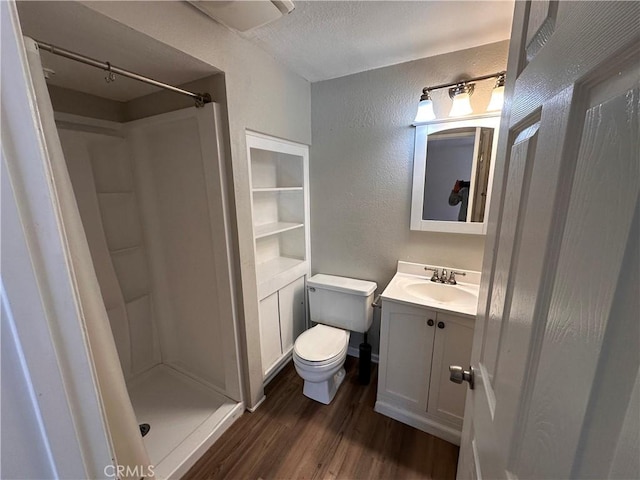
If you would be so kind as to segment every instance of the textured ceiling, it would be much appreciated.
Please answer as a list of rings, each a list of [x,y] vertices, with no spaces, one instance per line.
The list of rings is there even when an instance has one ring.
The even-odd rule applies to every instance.
[[[312,82],[338,77],[372,69],[494,42],[509,38],[514,0],[490,1],[352,1],[308,1],[296,0],[294,12],[267,25],[240,35],[261,47],[301,76]],[[216,73],[215,68],[95,12],[76,2],[20,1],[17,6],[25,35],[122,67],[167,83],[178,85]],[[57,72],[49,83],[119,101],[126,101],[154,92],[157,88],[121,77],[115,82],[106,84],[103,71],[42,52],[43,65]]]
[[[272,23],[241,35],[260,46],[300,75],[312,82],[338,77],[385,66],[509,39],[514,4],[514,0],[488,1],[308,1],[295,0],[295,10],[290,14]]]
[[[22,30],[25,35],[103,61],[108,61],[115,65],[166,83],[177,85],[208,76],[218,72],[215,68],[123,25],[107,18],[76,2],[62,1],[23,1],[17,3]],[[158,91],[156,87],[119,76],[115,82],[108,83],[104,80],[107,72],[42,51],[41,55],[43,66],[54,70],[55,74],[47,83],[119,101],[126,101]]]

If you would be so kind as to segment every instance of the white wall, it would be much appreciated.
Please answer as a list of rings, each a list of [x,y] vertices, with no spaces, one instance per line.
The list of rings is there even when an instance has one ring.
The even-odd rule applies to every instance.
[[[245,128],[306,144],[311,143],[310,110],[310,84],[280,64],[265,52],[234,33],[216,23],[185,2],[83,2],[86,6],[115,20],[214,66],[225,73],[227,93],[230,142],[235,206],[237,211],[237,233],[240,273],[240,289],[243,300],[240,304],[240,314],[244,316],[245,335],[248,352],[248,370],[251,387],[248,404],[255,404],[262,396],[262,373],[260,353],[257,293],[250,207],[249,175],[245,145]]]
[[[422,87],[453,81],[463,75],[467,78],[506,69],[508,40],[488,45],[382,68],[313,84],[311,90],[312,146],[310,154],[311,230],[312,271],[377,281],[380,293],[395,273],[397,260],[430,263],[464,269],[481,270],[484,242],[480,236],[409,231],[414,132],[413,121]],[[482,113],[488,103],[493,83],[490,79],[477,84],[471,103],[475,113]],[[446,90],[432,93],[438,118],[446,118],[450,104]],[[375,318],[370,340],[376,353],[380,318]],[[352,345],[359,343],[359,337],[352,335]]]

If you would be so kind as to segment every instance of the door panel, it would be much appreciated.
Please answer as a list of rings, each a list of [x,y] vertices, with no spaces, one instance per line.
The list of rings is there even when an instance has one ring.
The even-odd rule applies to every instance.
[[[305,286],[304,277],[302,277],[282,288],[279,292],[279,303],[280,321],[282,350],[283,354],[293,347],[296,338],[304,331],[305,321],[305,305],[304,301],[305,295]]]
[[[527,30],[527,45],[526,52],[528,61],[532,60],[540,49],[545,45],[553,33],[555,27],[555,23],[558,4],[557,0],[539,0],[532,3],[530,8],[528,25]]]
[[[437,317],[437,328],[435,328],[435,335],[433,355],[427,412],[446,420],[459,428],[462,424],[466,391],[466,387],[449,381],[449,365],[461,365],[467,367],[470,363],[470,356],[473,338],[473,321],[438,312]],[[441,321],[444,328],[439,327]]]
[[[497,195],[491,209],[472,359],[477,387],[467,395],[458,477],[513,478],[607,478],[619,467],[613,458],[628,458],[622,439],[629,437],[624,425],[633,397],[634,381],[640,368],[639,322],[638,195],[640,182],[637,57],[640,53],[639,2],[516,2],[506,88],[506,100],[496,170]]]
[[[278,299],[278,293],[276,292],[259,302],[260,335],[261,341],[262,369],[265,375],[271,366],[279,359],[282,352],[281,345],[280,323]]]
[[[512,134],[515,140],[511,150],[507,172],[507,181],[504,199],[503,224],[499,241],[495,269],[495,276],[486,328],[485,339],[481,360],[489,376],[487,384],[492,384],[491,380],[494,376],[503,315],[504,311],[510,309],[510,295],[513,285],[508,282],[515,267],[514,254],[517,250],[522,229],[520,211],[521,205],[526,204],[533,161],[535,154],[539,124],[537,120],[533,125]]]
[[[385,391],[395,396],[402,405],[418,412],[424,412],[427,408],[427,399],[430,376],[434,334],[435,327],[427,324],[428,318],[436,320],[436,313],[389,302],[385,306],[381,337],[389,339],[384,347],[386,359],[384,363],[386,369],[382,376]],[[424,376],[416,379],[416,374]]]
[[[601,93],[610,85],[608,80],[593,92],[591,104],[586,113],[563,238],[555,268],[556,274],[536,371],[529,412],[521,434],[523,455],[519,455],[515,470],[525,476],[570,476],[573,461],[596,370],[616,292],[620,286],[617,280],[622,268],[638,268],[622,263],[627,243],[635,240],[630,235],[631,223],[637,203],[640,178],[638,161],[630,161],[627,152],[640,152],[638,140],[638,88],[624,89],[611,99],[602,102]],[[559,375],[558,364],[563,372],[571,372],[571,375]]]
[[[549,292],[548,288],[553,282],[553,264],[559,243],[557,233],[561,231],[567,204],[566,185],[570,183],[574,163],[571,157],[565,154],[560,139],[565,137],[570,121],[570,105],[573,98],[573,88],[569,88],[547,102],[541,113],[536,152],[531,173],[529,192],[525,210],[521,213],[522,231],[515,246],[516,254],[510,280],[513,286],[510,290],[510,308],[504,312],[494,385],[496,398],[502,399],[502,414],[495,417],[496,427],[504,446],[514,452],[519,448],[518,439],[512,437],[513,428],[518,428],[526,408],[518,410],[521,397],[526,398],[528,385],[525,380],[529,374],[528,362],[533,362],[543,332]]]

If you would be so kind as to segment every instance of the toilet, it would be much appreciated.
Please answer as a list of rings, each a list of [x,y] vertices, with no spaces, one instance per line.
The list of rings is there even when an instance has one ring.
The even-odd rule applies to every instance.
[[[323,274],[317,274],[307,280],[308,301],[311,321],[316,325],[301,334],[295,341],[293,352],[293,361],[297,372],[304,381],[303,395],[324,404],[330,404],[345,377],[344,363],[347,353],[351,331],[365,333],[370,328],[373,318],[373,298],[377,285],[373,282]]]

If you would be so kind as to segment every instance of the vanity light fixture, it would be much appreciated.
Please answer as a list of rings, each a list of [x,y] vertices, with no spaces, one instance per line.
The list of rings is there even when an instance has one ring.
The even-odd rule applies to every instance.
[[[435,119],[436,117],[433,107],[433,103],[430,97],[430,92],[428,89],[424,89],[418,106],[418,110],[414,121],[418,123],[430,121]]]
[[[501,110],[504,97],[504,87],[506,71],[502,71],[491,74],[476,77],[466,80],[432,86],[423,88],[417,113],[414,123],[422,123],[430,121],[436,118],[433,108],[433,102],[430,95],[433,90],[449,88],[449,95],[453,100],[452,108],[449,115],[453,117],[463,116],[472,113],[472,109],[470,103],[470,97],[473,93],[476,82],[493,78],[497,79],[487,111]]]
[[[505,74],[502,74],[497,78],[496,83],[492,92],[491,98],[488,106],[486,111],[492,111],[501,110],[503,106],[504,98]]]
[[[449,115],[451,117],[457,117],[467,115],[473,112],[470,102],[470,97],[473,93],[475,85],[474,83],[465,83],[458,83],[456,86],[449,89],[449,97],[453,100],[451,109]]]

